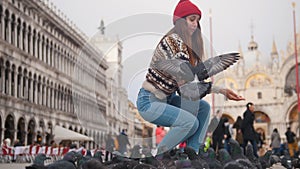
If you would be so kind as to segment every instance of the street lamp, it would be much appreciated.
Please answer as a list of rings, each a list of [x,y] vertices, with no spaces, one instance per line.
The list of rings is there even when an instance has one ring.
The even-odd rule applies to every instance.
[[[210,54],[212,58],[213,56],[213,45],[212,47],[213,43],[213,39],[212,28],[212,11],[213,10],[209,9],[209,20],[210,36]],[[212,99],[212,112],[215,113],[215,100],[214,93],[211,93]],[[213,84],[214,79],[212,75],[211,80]]]
[[[299,90],[299,78],[298,65],[298,61],[297,46],[297,42],[296,25],[295,9],[296,3],[294,2],[292,2],[293,12],[293,18],[294,34],[294,44],[295,56],[296,66],[295,64],[296,72],[296,84],[297,100],[297,104],[298,120],[298,126],[299,138],[300,136],[300,107]]]

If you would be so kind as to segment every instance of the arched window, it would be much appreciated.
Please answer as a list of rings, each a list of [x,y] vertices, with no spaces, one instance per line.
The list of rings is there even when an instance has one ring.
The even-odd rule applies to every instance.
[[[257,93],[257,98],[260,99],[262,99],[262,93],[260,92]]]

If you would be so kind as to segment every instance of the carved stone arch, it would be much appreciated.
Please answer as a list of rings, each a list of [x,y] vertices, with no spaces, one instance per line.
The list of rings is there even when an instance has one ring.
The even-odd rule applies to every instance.
[[[45,139],[46,145],[51,145],[51,143],[54,138],[53,131],[54,127],[52,123],[52,121],[48,121],[47,124],[46,131],[47,129]]]
[[[46,125],[43,119],[40,119],[38,123],[38,125],[36,133],[37,134],[36,136],[36,140],[38,144],[41,144],[43,142],[46,130]]]
[[[0,20],[3,15],[3,7],[1,3],[0,6]]]
[[[24,117],[20,117],[17,124],[17,138],[23,146],[24,144],[25,146],[26,131],[27,131],[25,127],[26,127],[26,122]]]
[[[271,86],[273,85],[273,81],[267,74],[263,73],[257,73],[250,75],[247,79],[245,83],[245,89],[251,88],[262,87]]]
[[[4,127],[2,124],[3,124],[3,120],[2,122],[3,118],[3,114],[4,113],[0,112],[0,134],[1,132],[0,136],[0,140],[3,140],[2,132]]]
[[[8,138],[12,141],[14,141],[15,124],[15,118],[13,114],[8,114],[5,119],[4,128],[4,139]]]
[[[73,128],[71,124],[68,129],[73,131]]]
[[[290,68],[285,78],[285,84],[284,91],[288,96],[292,96],[292,95],[297,93],[296,90],[296,75],[295,77],[296,71],[296,67],[294,64],[294,66]]]
[[[6,63],[6,67],[7,69],[11,69],[11,65],[10,61],[7,60]]]
[[[230,115],[226,113],[224,113],[223,112],[222,117],[226,117],[227,118],[229,123],[232,124],[235,122],[234,118]]]
[[[36,131],[37,125],[36,120],[33,118],[31,118],[28,123],[27,134],[27,145],[29,145],[33,144],[35,140],[34,140],[36,135]]]
[[[298,131],[299,126],[298,117],[297,102],[296,100],[294,103],[292,103],[287,112],[286,120],[287,122],[287,126],[291,127],[291,130],[297,134],[299,133],[295,131]]]
[[[10,12],[7,8],[5,11],[4,22],[4,31],[3,29],[4,33],[4,40],[7,41],[8,41],[9,37],[9,33],[10,29],[9,31],[8,28],[10,17]]]

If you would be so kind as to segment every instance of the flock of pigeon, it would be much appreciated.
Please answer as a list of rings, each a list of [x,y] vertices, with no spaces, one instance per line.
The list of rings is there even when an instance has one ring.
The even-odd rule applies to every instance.
[[[114,153],[114,156],[111,161],[103,162],[102,156],[102,152],[98,151],[92,156],[89,150],[85,156],[83,156],[77,152],[69,152],[60,160],[55,161],[49,165],[44,165],[45,160],[49,158],[44,154],[38,154],[33,162],[30,166],[26,166],[26,169],[256,169],[279,168],[286,168],[290,169],[295,168],[300,168],[300,160],[297,158],[291,158],[286,151],[282,156],[273,155],[271,150],[267,151],[263,156],[257,158],[254,156],[251,144],[247,146],[244,154],[243,150],[235,140],[231,140],[230,143],[231,147],[231,151],[229,152],[224,149],[220,149],[217,155],[211,147],[205,153],[204,149],[204,145],[202,145],[198,154],[192,149],[188,147],[184,148],[184,152],[178,149],[174,149],[163,153],[154,157],[151,153],[151,149],[145,148],[140,151],[141,146],[134,146],[130,157],[125,157],[118,153]]]

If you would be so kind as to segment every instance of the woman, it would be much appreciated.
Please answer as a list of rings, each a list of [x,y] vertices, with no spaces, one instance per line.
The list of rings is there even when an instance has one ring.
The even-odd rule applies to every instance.
[[[280,156],[280,152],[281,138],[279,133],[278,132],[277,128],[273,129],[273,131],[271,135],[271,145],[270,145],[272,148],[273,154]]]
[[[236,121],[233,125],[233,128],[237,129],[236,130],[236,138],[235,136],[236,142],[237,140],[240,145],[241,147],[243,144],[243,135],[241,129],[242,123],[243,121],[241,116],[238,116]]]
[[[192,84],[189,82],[194,80],[196,74],[199,80],[204,76],[208,76],[209,69],[204,75],[191,69],[196,68],[198,71],[203,57],[203,43],[199,21],[201,17],[201,12],[196,5],[187,0],[181,0],[175,8],[173,20],[174,26],[161,40],[155,49],[146,78],[139,92],[137,102],[137,107],[140,114],[145,120],[160,126],[171,127],[171,129],[165,136],[158,146],[158,154],[163,152],[162,147],[167,148],[163,150],[170,150],[185,140],[187,145],[198,152],[200,144],[203,143],[207,129],[210,111],[210,105],[205,101],[200,98],[211,92],[220,93],[224,95],[230,100],[245,100],[229,89],[223,89],[212,87],[210,90],[210,85],[197,83],[193,83],[202,91],[200,92],[191,89],[185,84]],[[168,66],[159,67],[159,65],[164,65],[168,62],[174,64],[181,69],[172,75],[172,70],[168,69]],[[181,96],[177,95],[176,91],[180,92]],[[187,99],[180,97],[184,95]],[[179,62],[184,64],[176,65]],[[185,68],[190,66],[190,70]],[[188,96],[193,94],[197,96]]]

